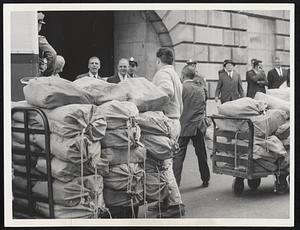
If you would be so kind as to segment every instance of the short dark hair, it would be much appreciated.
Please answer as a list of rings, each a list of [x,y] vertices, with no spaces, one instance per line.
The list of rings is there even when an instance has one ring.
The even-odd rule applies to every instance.
[[[196,71],[195,70],[192,66],[188,65],[186,65],[182,70],[182,74],[183,76],[188,78],[190,79],[194,79],[195,75],[196,75]]]
[[[253,63],[253,68],[257,67],[261,62],[262,64],[262,61],[260,60],[255,60]]]
[[[88,62],[89,64],[91,60],[94,59],[98,59],[99,63],[101,64],[101,63],[100,59],[96,56],[91,56],[93,57],[90,57]]]
[[[169,48],[163,47],[159,49],[156,54],[156,57],[160,59],[161,61],[162,62],[166,64],[172,65],[173,64],[174,56],[173,51]]]

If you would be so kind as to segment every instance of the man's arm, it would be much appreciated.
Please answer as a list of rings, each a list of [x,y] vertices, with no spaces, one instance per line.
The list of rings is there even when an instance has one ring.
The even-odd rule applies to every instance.
[[[155,75],[155,76],[153,80],[153,83],[164,92],[169,96],[169,98],[173,97],[174,93],[174,89],[173,82],[171,79],[171,76],[167,73],[162,71]]]
[[[47,68],[44,73],[45,76],[47,76],[51,75],[54,69],[54,66],[57,53],[56,52],[52,46],[48,43],[47,39],[43,36],[39,36],[39,49],[41,53],[42,51],[42,57],[47,59]]]
[[[260,75],[260,80],[257,81],[257,83],[261,86],[267,86],[268,85],[268,81],[266,76],[264,72],[262,71],[260,71],[258,75]]]
[[[270,70],[267,75],[268,86],[272,85],[273,81],[272,80],[273,76],[272,75],[271,70]]]
[[[217,102],[219,98],[220,93],[223,83],[220,75],[219,74],[219,78],[215,93],[215,101]]]
[[[244,95],[244,91],[242,85],[242,81],[240,76],[238,73],[238,91],[241,97],[242,97],[246,96]]]

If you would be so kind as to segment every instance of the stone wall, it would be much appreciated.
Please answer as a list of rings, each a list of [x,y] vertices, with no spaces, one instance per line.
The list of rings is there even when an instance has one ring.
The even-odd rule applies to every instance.
[[[277,56],[281,58],[282,63],[285,67],[289,67],[289,11],[278,10],[268,11],[231,11],[209,10],[173,10],[171,11],[165,10],[163,11],[145,11],[115,12],[115,39],[115,64],[120,57],[128,57],[133,56],[138,59],[140,64],[139,74],[151,80],[155,72],[155,51],[161,46],[165,45],[173,48],[175,55],[175,68],[179,75],[183,67],[188,59],[195,59],[198,63],[198,71],[205,76],[209,84],[210,93],[210,97],[214,97],[214,92],[218,78],[217,72],[222,68],[223,59],[233,59],[237,64],[235,68],[240,74],[244,83],[244,87],[246,90],[245,75],[246,71],[250,68],[250,59],[257,58],[263,61],[264,68],[266,72],[272,68],[274,57]]]
[[[155,54],[157,50],[160,46],[160,41],[158,36],[156,32],[151,24],[145,17],[142,11],[122,11],[114,13],[114,59],[115,73],[117,70],[117,66],[119,58],[127,58],[134,57],[138,62],[138,75],[145,77],[151,80],[155,72],[155,63],[156,59]]]

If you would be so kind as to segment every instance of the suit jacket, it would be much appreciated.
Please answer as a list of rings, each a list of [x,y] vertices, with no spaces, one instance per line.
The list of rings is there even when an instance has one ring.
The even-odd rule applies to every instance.
[[[220,93],[221,95],[221,99],[220,97],[221,103],[223,103],[229,101],[235,100],[244,96],[244,91],[242,87],[242,82],[239,74],[235,71],[233,71],[232,78],[228,76],[227,72],[223,71],[225,72],[220,72],[217,87],[215,93],[215,97],[219,97]]]
[[[76,80],[84,77],[90,77],[89,72],[88,71],[87,73],[81,74],[76,77]],[[101,78],[98,74],[98,78],[96,79],[101,79]]]
[[[246,80],[248,84],[247,87],[247,95],[245,96],[249,97],[254,98],[254,97],[257,91],[258,92],[266,93],[265,86],[268,84],[266,76],[264,72],[260,72],[256,73],[253,69],[246,72]],[[259,80],[259,84],[258,82]]]
[[[285,81],[287,81],[287,74],[288,76],[287,70],[282,68],[282,72],[283,76],[281,78],[278,74],[275,68],[268,72],[267,78],[268,82],[268,88],[270,89],[279,88],[281,84]]]
[[[116,84],[120,82],[121,81],[118,75],[118,73],[114,75],[108,78],[107,77],[107,82],[112,83],[116,83]],[[130,75],[127,74],[127,78],[131,78]]]
[[[199,85],[197,82],[193,81],[185,81],[183,84],[182,95],[183,107],[183,111],[180,118],[181,130],[180,136],[195,136],[198,128],[201,126],[201,122],[203,122],[203,118],[205,117],[205,112],[206,104],[204,87]]]

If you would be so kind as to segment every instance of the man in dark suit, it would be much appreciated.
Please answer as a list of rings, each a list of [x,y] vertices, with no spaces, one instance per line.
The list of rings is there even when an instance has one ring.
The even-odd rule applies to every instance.
[[[190,59],[186,62],[186,63],[189,68],[191,68],[195,70],[195,76],[194,81],[203,86],[205,91],[206,98],[208,98],[208,89],[206,79],[205,80],[204,76],[200,75],[197,70],[197,61]]]
[[[246,80],[248,84],[247,87],[247,97],[255,98],[254,97],[257,92],[259,92],[266,93],[265,86],[269,85],[268,84],[267,79],[262,66],[262,61],[258,60],[256,60],[253,62],[253,66],[252,70],[246,72]]]
[[[131,76],[128,75],[129,63],[128,59],[122,58],[119,60],[118,67],[118,73],[108,78],[107,77],[107,82],[112,83],[118,83],[125,80]]]
[[[287,82],[287,74],[288,76],[287,70],[286,70],[281,67],[280,58],[276,57],[274,63],[274,68],[268,72],[267,78],[268,82],[268,88],[270,89],[279,88],[286,80]]]
[[[235,63],[231,60],[225,60],[223,65],[225,69],[225,71],[224,72],[220,72],[217,87],[215,93],[215,99],[216,103],[219,99],[219,95],[220,97],[221,103],[226,103],[224,102],[235,100],[244,96],[244,92],[242,86],[242,82],[239,73],[233,70]]]
[[[206,130],[203,119],[205,117],[206,99],[204,88],[203,86],[199,86],[194,80],[196,75],[194,69],[185,66],[182,71],[183,89],[182,93],[183,107],[183,111],[180,118],[181,130],[180,136],[178,141],[180,149],[178,153],[175,153],[173,160],[173,169],[174,173],[178,186],[180,185],[182,169],[189,141],[192,140],[198,160],[198,164],[201,177],[203,183],[202,184],[203,187],[208,187],[210,178],[210,174],[209,169],[207,162],[207,155],[205,146],[204,137]]]
[[[97,79],[101,79],[101,78],[98,73],[99,70],[101,66],[101,63],[99,58],[95,56],[94,56],[89,59],[88,66],[89,72],[82,74],[77,76],[76,79],[79,79],[83,77],[92,77]]]

